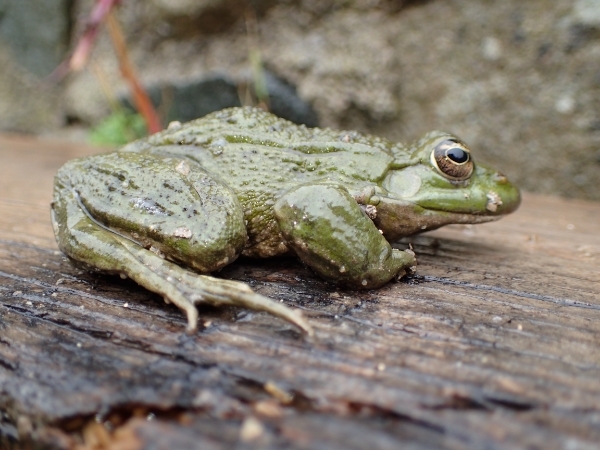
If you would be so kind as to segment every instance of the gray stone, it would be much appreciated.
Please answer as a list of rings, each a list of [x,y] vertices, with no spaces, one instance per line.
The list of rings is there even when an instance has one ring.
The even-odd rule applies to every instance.
[[[200,79],[172,85],[159,85],[148,88],[148,93],[154,105],[163,113],[167,110],[165,123],[176,120],[183,122],[192,120],[221,109],[241,105],[237,85],[227,77],[219,75],[215,75]],[[296,123],[311,126],[317,126],[318,122],[316,114],[309,104],[298,97],[293,86],[269,72],[265,72],[266,83],[269,94],[269,105],[270,111],[279,116]],[[132,100],[128,98],[123,100],[126,107],[133,110]]]
[[[220,76],[212,76],[199,80],[167,86],[155,86],[148,90],[154,104],[163,110],[167,110],[166,123],[175,120],[183,122],[198,118],[217,110],[240,105],[236,86],[227,78]]]
[[[42,82],[29,72],[15,62],[9,50],[0,44],[0,90],[0,130],[5,131],[33,133],[39,133],[47,130],[54,129],[63,124],[61,111],[60,89],[56,86]]]
[[[318,118],[316,113],[310,104],[299,97],[294,86],[269,71],[265,71],[266,84],[269,96],[269,108],[272,113],[278,116],[298,124],[303,124],[309,127],[315,127],[319,125]]]
[[[65,56],[69,42],[71,26],[71,11],[74,0],[0,0],[0,38],[11,50],[13,56],[17,62],[29,71],[38,76],[45,76],[51,73]]]

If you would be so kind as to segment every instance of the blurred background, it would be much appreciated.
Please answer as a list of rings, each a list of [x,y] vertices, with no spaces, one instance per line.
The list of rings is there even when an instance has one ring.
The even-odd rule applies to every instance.
[[[228,106],[263,102],[276,114],[306,125],[360,130],[400,141],[411,141],[432,128],[456,133],[470,145],[477,159],[501,170],[526,191],[600,200],[600,0],[461,0],[404,1],[400,0],[124,0],[113,10],[125,39],[127,52],[140,82],[154,102],[163,127],[172,119],[185,121]],[[62,75],[56,70],[75,48],[97,3],[92,0],[0,0],[0,131],[107,144],[118,135],[125,139],[144,133],[144,121],[127,111],[133,111],[129,83],[123,76],[107,27],[101,24],[85,68]]]

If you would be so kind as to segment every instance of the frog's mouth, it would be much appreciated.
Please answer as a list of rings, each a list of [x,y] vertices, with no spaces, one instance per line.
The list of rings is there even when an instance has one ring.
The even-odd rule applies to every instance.
[[[489,222],[498,220],[505,215],[501,212],[496,212],[488,214],[478,214],[455,212],[451,212],[423,207],[411,202],[392,199],[386,199],[376,206],[376,215],[373,220],[375,224],[389,241],[393,241],[403,237],[419,233],[436,229],[449,224],[476,224]]]

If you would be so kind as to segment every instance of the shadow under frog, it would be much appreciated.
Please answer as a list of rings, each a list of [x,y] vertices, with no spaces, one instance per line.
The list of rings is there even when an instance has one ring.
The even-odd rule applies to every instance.
[[[175,122],[167,130],[129,144],[115,152],[72,160],[65,164],[55,177],[52,219],[59,247],[72,261],[88,269],[126,276],[178,306],[187,314],[189,332],[196,330],[198,318],[196,304],[232,305],[268,312],[289,321],[311,334],[312,328],[299,312],[252,291],[246,284],[205,275],[231,263],[240,255],[263,258],[292,253],[327,280],[355,289],[374,289],[415,269],[416,261],[413,251],[393,249],[389,244],[399,238],[453,223],[479,223],[494,220],[517,209],[520,201],[519,190],[499,173],[474,163],[468,147],[454,136],[435,130],[409,146],[370,135],[299,126],[256,108],[230,108],[182,125]]]

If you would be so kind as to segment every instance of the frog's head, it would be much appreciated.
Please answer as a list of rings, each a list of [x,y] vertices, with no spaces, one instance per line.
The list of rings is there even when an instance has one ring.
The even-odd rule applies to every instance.
[[[376,223],[389,240],[454,223],[480,223],[495,220],[517,209],[520,203],[520,194],[518,188],[509,182],[505,176],[498,172],[475,163],[467,146],[456,137],[447,133],[435,131],[426,135],[412,146],[408,156],[400,154],[382,184],[385,191],[376,207],[377,213]]]

